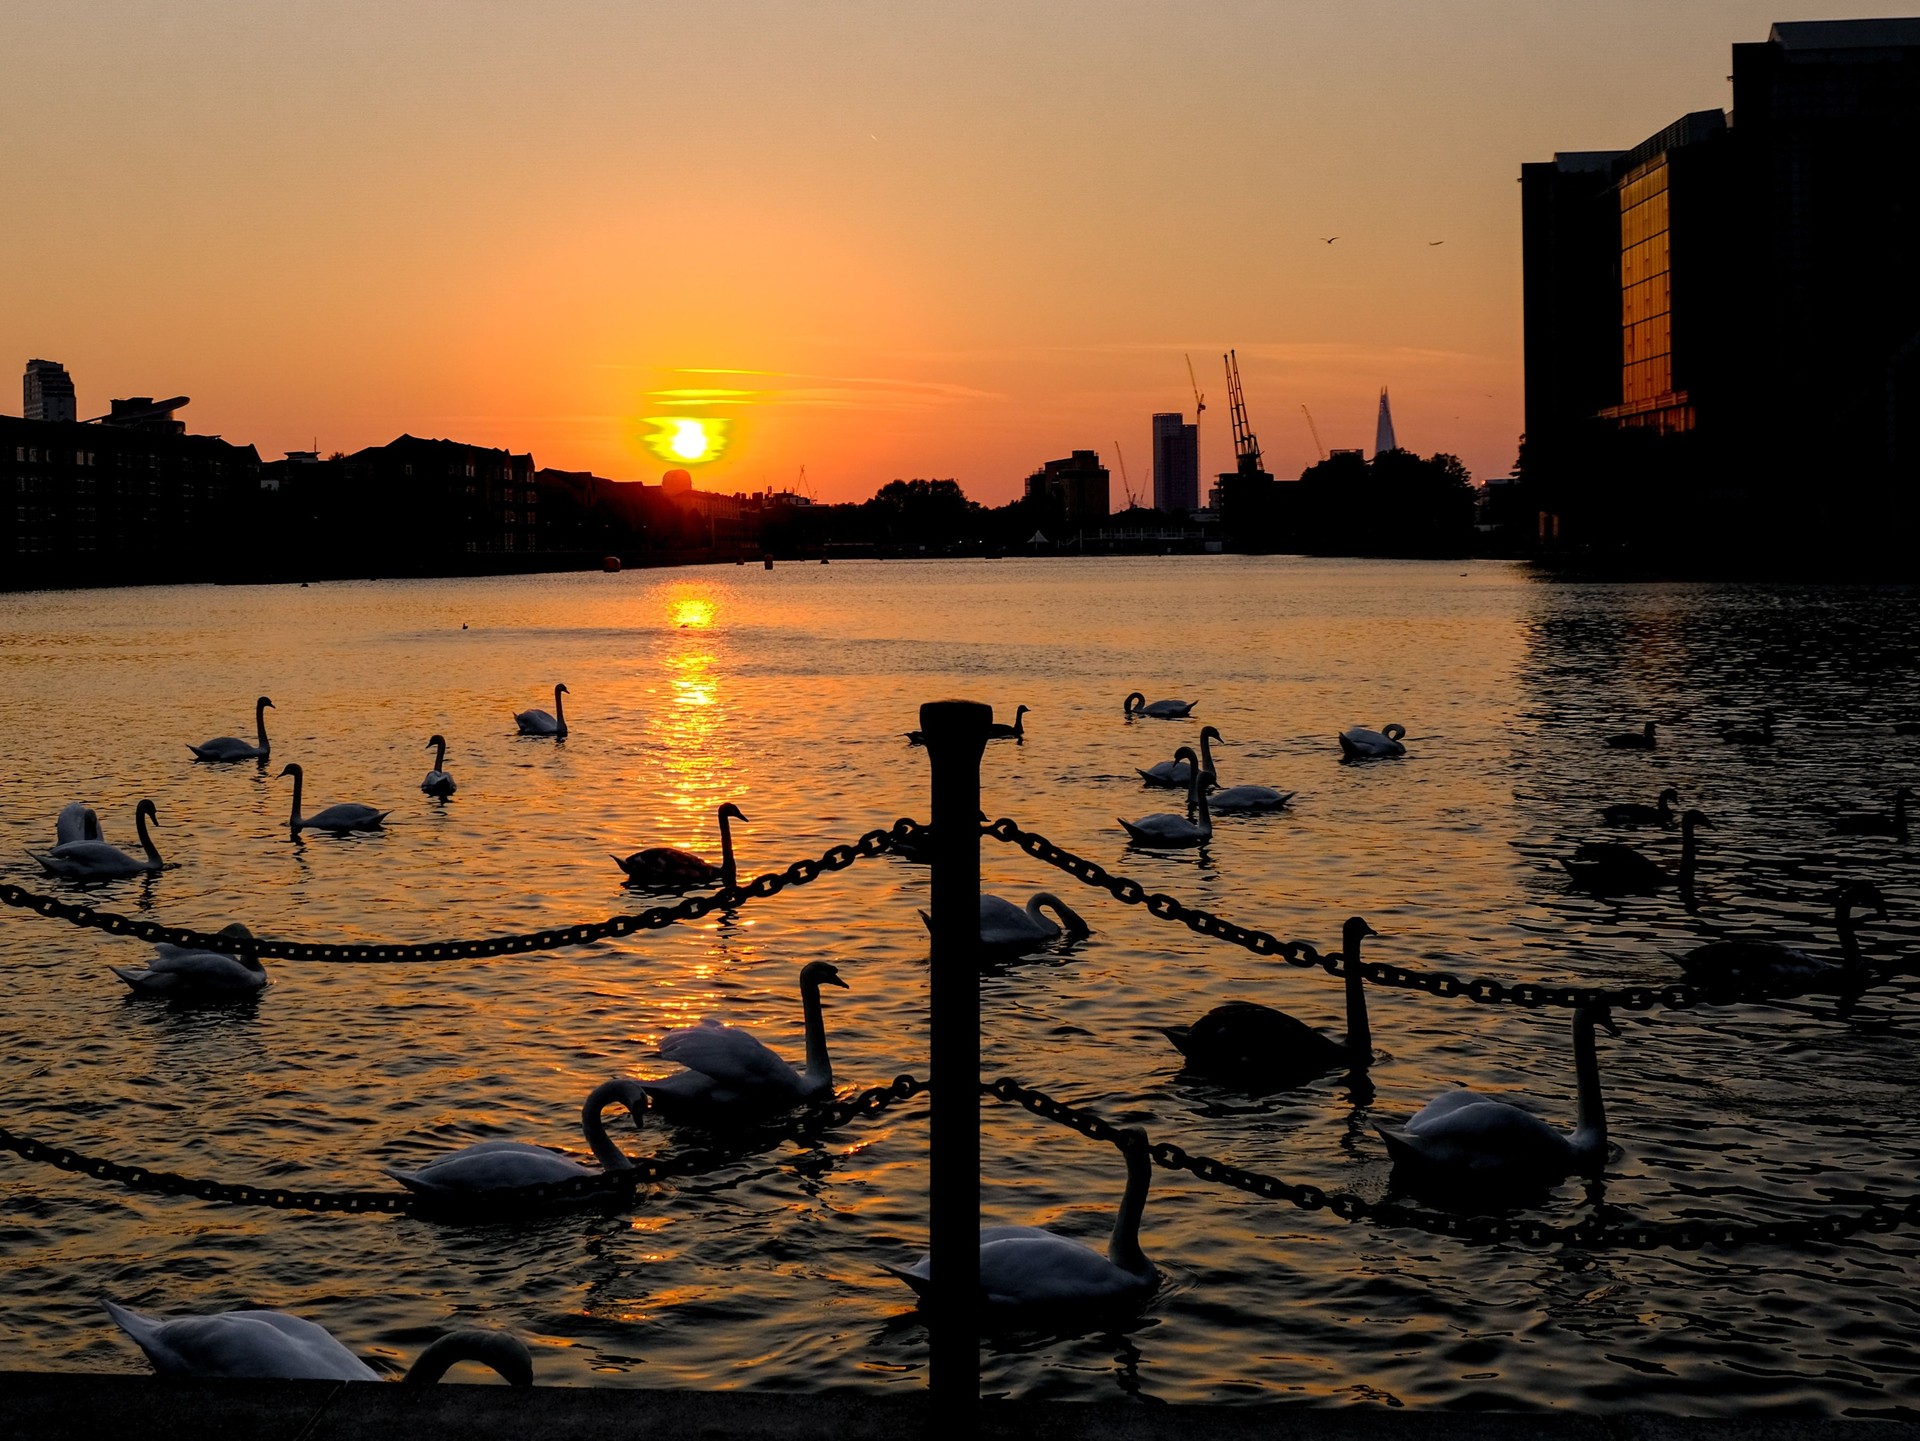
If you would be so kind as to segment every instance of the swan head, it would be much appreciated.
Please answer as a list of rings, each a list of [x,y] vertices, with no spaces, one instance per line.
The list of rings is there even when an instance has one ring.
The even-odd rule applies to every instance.
[[[1199,756],[1191,746],[1182,746],[1176,750],[1174,757],[1176,761],[1185,760],[1191,768],[1198,770],[1201,764]]]
[[[1217,728],[1211,725],[1203,726],[1200,736],[1202,740],[1210,739],[1222,742],[1223,738]]]
[[[1123,710],[1129,715],[1136,709],[1136,701],[1141,709],[1145,707],[1145,697],[1143,693],[1136,691],[1129,694],[1123,702]]]
[[[291,775],[297,779],[303,777],[303,769],[299,763],[288,762],[279,774],[280,778]]]
[[[425,748],[432,749],[439,746],[444,746],[446,743],[443,735],[435,734],[428,741]]]
[[[1696,810],[1689,810],[1683,813],[1682,820],[1683,826],[1698,829],[1708,829],[1715,828],[1709,817],[1703,812]]]
[[[267,708],[275,708],[274,704],[270,698],[264,695],[257,698],[256,705],[256,710]]]
[[[727,802],[719,806],[717,814],[721,819],[730,818],[736,819],[746,824],[748,819],[740,809],[733,802]]]
[[[800,973],[800,982],[803,987],[817,987],[824,984],[850,990],[849,984],[842,979],[838,970],[832,963],[824,961],[815,961],[805,966]]]
[[[1016,720],[1021,716],[1029,712],[1031,708],[1025,704],[1017,705],[1016,714]]]
[[[1850,909],[1862,909],[1871,906],[1876,920],[1887,921],[1889,917],[1884,896],[1873,882],[1856,882],[1845,883],[1841,888],[1839,898],[1840,903]]]
[[[1613,1019],[1610,1004],[1602,1000],[1583,1000],[1575,1007],[1575,1023],[1585,1022],[1615,1038],[1621,1036],[1621,1031]]]
[[[570,694],[570,691],[564,682],[555,685],[555,693],[557,697],[560,694]]]
[[[1343,925],[1343,952],[1350,958],[1357,955],[1361,940],[1367,937],[1377,937],[1379,933],[1361,916],[1352,916]]]
[[[1388,740],[1401,741],[1406,735],[1405,727],[1397,723],[1391,723],[1383,727],[1382,733]]]
[[[1678,804],[1680,796],[1676,788],[1669,787],[1662,790],[1657,798],[1658,803],[1665,804]]]
[[[143,817],[157,826],[157,811],[154,802],[150,799],[142,799],[136,809],[136,819]]]

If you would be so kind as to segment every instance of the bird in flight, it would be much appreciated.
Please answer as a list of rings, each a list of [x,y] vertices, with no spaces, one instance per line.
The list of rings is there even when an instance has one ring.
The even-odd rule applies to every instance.
[[[1430,247],[1445,244],[1444,240],[1433,241],[1427,242]]]
[[[1334,243],[1340,237],[1336,236],[1334,237],[1323,237],[1321,238],[1325,243],[1330,244]]]

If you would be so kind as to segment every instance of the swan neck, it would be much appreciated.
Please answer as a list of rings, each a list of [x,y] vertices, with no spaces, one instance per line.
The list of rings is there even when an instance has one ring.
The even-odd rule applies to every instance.
[[[1190,764],[1189,793],[1189,804],[1197,813],[1196,824],[1202,832],[1210,832],[1210,816],[1207,799],[1207,787],[1205,773],[1200,766]]]
[[[1359,944],[1355,942],[1347,955],[1345,981],[1347,1020],[1346,1046],[1353,1064],[1364,1069],[1371,1061],[1371,1035]]]
[[[556,733],[562,734],[566,733],[566,724],[564,714],[564,691],[556,686],[554,699],[555,703]]]
[[[819,983],[810,979],[801,984],[805,1041],[805,1073],[809,1083],[830,1088],[832,1084],[832,1070],[826,1039]]]
[[[532,1380],[532,1358],[524,1344],[503,1333],[467,1330],[451,1332],[437,1339],[424,1350],[404,1376],[405,1384],[429,1384],[439,1380],[452,1365],[465,1361],[479,1362],[494,1370],[514,1386],[529,1386]]]
[[[437,771],[444,771],[444,760],[446,749],[446,742],[442,739],[436,745],[435,763],[433,768]]]
[[[1607,1140],[1607,1126],[1600,1086],[1593,1023],[1589,1017],[1577,1014],[1575,1019],[1574,1038],[1578,1105],[1576,1128],[1571,1144],[1584,1160],[1604,1156]]]
[[[1211,743],[1211,737],[1203,733],[1200,739],[1200,748],[1203,768],[1208,775],[1213,775],[1217,774],[1210,747]]]
[[[602,1083],[591,1092],[582,1107],[581,1120],[583,1133],[593,1153],[606,1171],[632,1170],[632,1162],[610,1137],[606,1129],[602,1113],[608,1106],[618,1102],[624,1103],[631,1099],[633,1083],[617,1079]]]
[[[136,812],[136,826],[138,839],[149,861],[157,864],[160,859],[159,853],[149,833],[147,811],[143,808]]]
[[[736,884],[737,872],[730,826],[731,816],[723,812],[719,815],[718,822],[720,831],[722,852],[721,879],[724,886],[731,887]]]
[[[1146,1147],[1137,1145],[1124,1148],[1128,1171],[1126,1187],[1117,1212],[1107,1251],[1108,1259],[1115,1265],[1128,1272],[1139,1273],[1148,1263],[1139,1244],[1139,1232],[1150,1183],[1152,1163]]]
[[[300,825],[303,782],[303,772],[295,770],[292,777],[293,785],[289,825],[296,830]]]
[[[1837,903],[1835,923],[1839,938],[1843,964],[1849,969],[1861,969],[1864,963],[1857,939],[1853,917],[1851,897],[1843,894]]]
[[[256,703],[256,724],[257,746],[263,753],[268,750],[269,746],[264,717],[265,705]]]

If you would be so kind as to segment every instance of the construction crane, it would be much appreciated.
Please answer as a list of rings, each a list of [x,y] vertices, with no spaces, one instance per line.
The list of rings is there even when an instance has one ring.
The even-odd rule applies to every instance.
[[[1302,404],[1301,409],[1309,427],[1320,461],[1325,462],[1328,458],[1327,452],[1318,434],[1317,427],[1306,404]]]
[[[1237,474],[1244,476],[1260,476],[1265,473],[1259,444],[1248,423],[1235,350],[1230,350],[1223,358],[1228,379],[1230,416],[1236,459]]]
[[[1129,509],[1139,508],[1134,492],[1131,487],[1124,458],[1124,451],[1116,438],[1114,445],[1122,475],[1123,483],[1123,489],[1126,495]]]
[[[1196,404],[1195,421],[1197,425],[1199,417],[1206,409],[1203,396],[1198,387],[1197,380],[1191,361],[1190,354],[1185,357]]]

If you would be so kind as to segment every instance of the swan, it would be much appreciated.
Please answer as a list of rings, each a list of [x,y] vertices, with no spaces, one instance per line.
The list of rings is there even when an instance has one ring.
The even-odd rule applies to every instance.
[[[1197,823],[1174,813],[1154,813],[1134,822],[1119,819],[1118,823],[1125,829],[1134,845],[1146,848],[1165,849],[1204,846],[1211,839],[1212,831],[1204,779],[1198,757],[1191,747],[1181,747],[1176,753],[1176,759],[1184,758],[1189,766],[1189,808],[1197,811]]]
[[[416,1193],[444,1200],[471,1200],[506,1191],[632,1169],[632,1162],[609,1136],[602,1119],[602,1110],[616,1102],[625,1105],[637,1131],[643,1129],[648,1094],[641,1082],[617,1077],[602,1083],[589,1094],[581,1109],[581,1127],[591,1149],[602,1165],[599,1171],[545,1147],[516,1142],[493,1141],[474,1144],[409,1171],[386,1166],[385,1173]]]
[[[1877,919],[1888,920],[1884,897],[1872,883],[1854,882],[1842,886],[1836,900],[1835,927],[1839,934],[1841,958],[1838,963],[1772,941],[1726,940],[1712,942],[1675,957],[1689,981],[1697,985],[1751,986],[1808,988],[1814,983],[1849,982],[1864,979],[1867,968],[1858,944],[1852,912],[1856,907],[1874,906]]]
[[[1023,908],[995,895],[983,893],[980,897],[980,942],[985,947],[1000,950],[1034,948],[1065,935],[1069,940],[1082,939],[1091,933],[1084,920],[1058,897],[1049,892],[1040,892],[1031,897]],[[928,912],[920,911],[923,921],[931,932],[932,920]],[[1050,907],[1060,919],[1056,921],[1042,912]]]
[[[1484,1191],[1500,1189],[1526,1193],[1557,1184],[1571,1174],[1599,1175],[1607,1155],[1607,1129],[1599,1082],[1593,1029],[1598,1026],[1614,1036],[1620,1035],[1604,1002],[1584,1001],[1575,1007],[1573,1029],[1578,1101],[1575,1130],[1569,1136],[1514,1103],[1465,1090],[1450,1091],[1435,1098],[1398,1130],[1377,1127],[1397,1171],[1403,1169],[1413,1177]]]
[[[265,695],[256,699],[256,722],[257,744],[250,744],[236,737],[217,737],[195,747],[190,742],[188,747],[201,762],[228,762],[249,759],[267,759],[270,754],[270,744],[264,724],[264,709],[273,708],[273,702]]]
[[[535,708],[518,712],[514,717],[519,734],[525,735],[566,739],[568,732],[561,696],[570,693],[565,683],[554,686],[554,714]]]
[[[1157,763],[1146,769],[1135,768],[1147,786],[1187,789],[1190,781],[1190,766],[1178,758]],[[1215,770],[1210,748],[1210,741],[1223,738],[1216,727],[1209,725],[1202,728],[1199,739],[1202,770],[1211,777]]]
[[[80,841],[98,841],[102,839],[102,834],[95,811],[83,803],[75,801],[62,808],[56,819],[56,836],[55,851],[67,844]]]
[[[1290,1087],[1337,1069],[1366,1070],[1372,1062],[1371,1035],[1360,963],[1362,939],[1379,934],[1357,915],[1346,920],[1343,933],[1347,1022],[1345,1038],[1338,1040],[1270,1006],[1247,1002],[1230,1002],[1214,1008],[1193,1025],[1164,1027],[1162,1032],[1185,1057],[1188,1069],[1252,1088]]]
[[[987,739],[1008,739],[1023,740],[1024,734],[1023,717],[1031,708],[1023,704],[1017,707],[1015,720],[1012,724],[1000,723],[990,723],[987,729]]]
[[[143,968],[114,966],[110,969],[137,994],[177,997],[223,997],[250,994],[267,987],[267,972],[255,956],[155,943],[155,958]],[[233,923],[220,930],[219,935],[251,940],[251,933],[244,925]]]
[[[1834,818],[1832,828],[1835,833],[1843,834],[1892,837],[1902,842],[1909,840],[1909,830],[1906,803],[1912,793],[1909,787],[1902,786],[1895,791],[1893,810],[1889,813],[1870,812],[1846,814]]]
[[[457,788],[455,781],[444,769],[446,743],[443,736],[436,734],[430,738],[427,748],[436,750],[435,762],[421,783],[421,790],[428,795],[444,798],[453,794]]]
[[[1126,697],[1123,706],[1127,717],[1142,716],[1152,718],[1177,719],[1188,718],[1197,702],[1169,699],[1156,700],[1150,703],[1146,701],[1143,693],[1135,691]]]
[[[1692,887],[1696,858],[1695,828],[1713,828],[1710,820],[1698,810],[1688,810],[1681,816],[1682,850],[1678,872],[1672,872],[1627,844],[1615,842],[1587,842],[1578,847],[1572,860],[1559,860],[1574,884],[1603,895],[1644,894],[1678,885],[1684,892]]]
[[[672,1076],[641,1082],[657,1109],[697,1120],[736,1120],[768,1115],[832,1097],[832,1077],[819,990],[823,984],[849,988],[832,963],[815,960],[799,972],[805,1035],[805,1069],[798,1071],[744,1029],[710,1019],[666,1033],[659,1043],[660,1056],[685,1068]]]
[[[1616,749],[1651,750],[1656,749],[1656,722],[1647,721],[1642,732],[1621,733],[1607,736],[1603,742],[1606,747]]]
[[[149,834],[148,822],[157,823],[157,812],[152,799],[142,799],[136,810],[137,835],[146,857],[138,860],[104,841],[84,840],[65,843],[45,853],[29,853],[49,876],[82,881],[116,879],[157,872],[164,868],[160,855]]]
[[[303,785],[303,769],[298,763],[287,763],[280,775],[294,778],[289,824],[291,832],[297,836],[301,829],[314,829],[336,834],[345,834],[353,831],[380,829],[386,816],[392,814],[361,803],[338,803],[310,816],[301,816],[301,804]]]
[[[663,889],[683,889],[716,882],[727,887],[735,886],[737,874],[729,823],[732,818],[747,824],[748,819],[734,803],[728,802],[718,807],[717,816],[721,839],[722,861],[718,866],[686,850],[666,846],[646,848],[624,857],[611,856],[627,877],[625,885]]]
[[[162,1318],[140,1315],[103,1298],[101,1303],[113,1321],[141,1348],[158,1375],[218,1379],[300,1379],[376,1382],[382,1378],[322,1327],[305,1319],[270,1310],[237,1310],[214,1314]],[[504,1332],[463,1329],[444,1334],[423,1350],[403,1379],[415,1385],[437,1381],[453,1363],[469,1360],[488,1365],[514,1386],[532,1385],[532,1356],[523,1342]]]
[[[1677,816],[1672,806],[1680,800],[1677,789],[1670,787],[1660,792],[1655,807],[1637,803],[1617,803],[1601,808],[1600,813],[1607,824],[1619,827],[1647,825],[1671,826]]]
[[[1406,733],[1404,726],[1389,723],[1379,731],[1354,726],[1338,736],[1344,759],[1353,760],[1400,757],[1407,753],[1402,741]]]
[[[1757,729],[1749,728],[1731,728],[1722,732],[1722,739],[1730,744],[1753,745],[1773,745],[1775,740],[1774,727],[1777,716],[1773,709],[1765,709],[1762,714],[1761,726]]]
[[[1116,1142],[1127,1162],[1127,1182],[1104,1255],[1088,1246],[1042,1227],[992,1226],[980,1231],[979,1274],[983,1305],[991,1312],[1008,1313],[1087,1308],[1137,1308],[1150,1298],[1159,1284],[1158,1270],[1140,1249],[1138,1233],[1151,1178],[1152,1163],[1146,1133],[1138,1128],[1121,1129]],[[930,1255],[923,1255],[909,1266],[882,1264],[881,1269],[910,1286],[924,1301],[930,1278]]]

